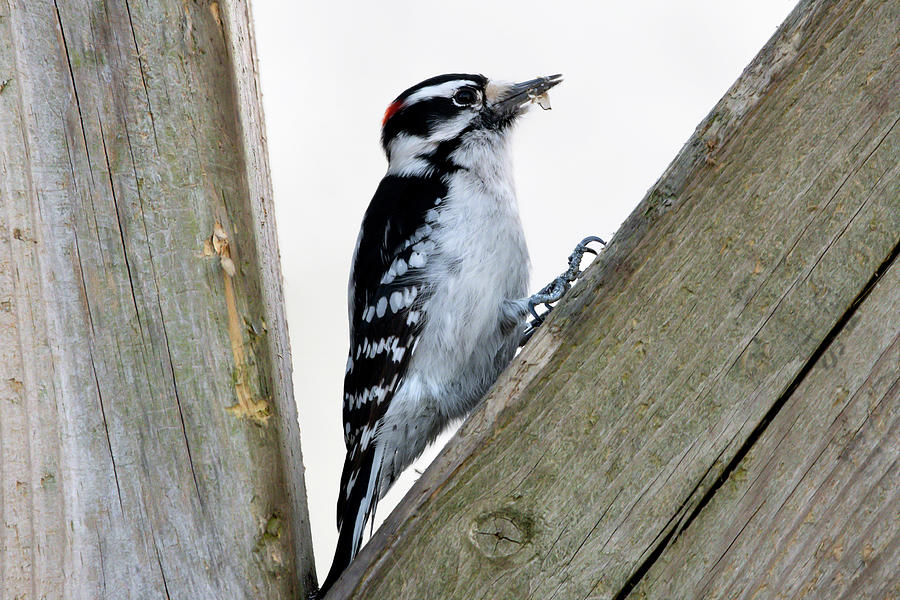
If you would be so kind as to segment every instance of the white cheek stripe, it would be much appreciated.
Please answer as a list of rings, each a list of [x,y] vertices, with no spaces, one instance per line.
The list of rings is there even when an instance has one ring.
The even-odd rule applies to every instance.
[[[426,137],[416,136],[405,134],[398,134],[389,144],[389,162],[388,174],[403,176],[420,176],[430,173],[434,167],[424,156],[433,153],[441,142],[452,139],[468,126],[474,115],[467,111],[450,120],[443,123]]]

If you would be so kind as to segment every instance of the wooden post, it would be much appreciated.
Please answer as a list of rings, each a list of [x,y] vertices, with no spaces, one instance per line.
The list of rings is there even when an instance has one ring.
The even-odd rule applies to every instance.
[[[5,599],[94,598],[297,598],[313,587],[314,575],[279,264],[253,38],[246,0],[211,2],[153,1],[0,0],[0,481],[0,597]]]
[[[900,260],[900,50],[897,46],[900,0],[804,0],[712,111],[582,281],[557,309],[336,585],[329,598],[389,599],[812,598],[883,598],[900,596]]]

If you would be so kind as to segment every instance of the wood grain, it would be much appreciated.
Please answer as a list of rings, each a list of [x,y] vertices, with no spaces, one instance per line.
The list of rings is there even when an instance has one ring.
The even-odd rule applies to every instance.
[[[900,598],[900,387],[900,262],[895,261],[851,314],[768,425],[704,507],[651,568],[629,598],[871,598]]]
[[[660,559],[683,526],[696,523],[746,457],[845,326],[876,273],[884,272],[900,253],[900,128],[900,54],[897,45],[898,1],[803,1],[706,119],[588,273],[505,374],[336,585],[329,598],[621,599],[663,564]],[[670,597],[656,589],[639,587],[651,597]],[[688,556],[666,556],[676,568]],[[688,585],[673,597],[695,597]],[[897,571],[897,553],[885,559]],[[875,501],[883,512],[889,499]],[[860,353],[877,351],[867,344]]]
[[[279,266],[252,32],[247,2],[91,2],[0,0],[0,187],[0,427],[2,502],[0,594],[3,598],[294,598],[310,589],[314,576]],[[227,238],[230,266],[217,251],[223,240],[212,237],[217,221]]]

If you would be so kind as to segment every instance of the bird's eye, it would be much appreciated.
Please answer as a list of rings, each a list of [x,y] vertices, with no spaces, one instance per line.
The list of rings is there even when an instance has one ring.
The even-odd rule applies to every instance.
[[[458,106],[469,106],[476,103],[478,98],[476,91],[470,88],[462,88],[455,93],[453,97],[454,103]]]

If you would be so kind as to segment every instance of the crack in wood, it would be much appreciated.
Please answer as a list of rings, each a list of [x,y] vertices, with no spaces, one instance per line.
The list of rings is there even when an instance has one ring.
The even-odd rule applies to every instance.
[[[312,556],[288,352],[259,94],[234,99],[234,88],[254,91],[256,68],[248,62],[253,40],[245,0],[221,4],[221,25],[193,6],[195,32],[188,48],[179,35],[183,2],[56,2],[0,2],[0,80],[15,77],[0,95],[0,361],[0,447],[1,503],[13,528],[1,536],[6,562],[0,574],[11,597],[301,597],[312,581]],[[244,258],[233,286],[236,308],[262,325],[243,347],[254,392],[271,405],[276,426],[251,428],[221,410],[236,401],[221,274],[196,259],[197,241],[211,224],[210,215],[224,212]],[[275,512],[284,515],[284,530],[266,539],[264,554],[253,552],[260,519]],[[225,48],[217,32],[224,28],[228,38]]]
[[[84,146],[88,161],[88,166],[92,162],[90,156],[89,145],[86,134],[82,111],[71,59],[65,33],[57,0],[53,0],[62,43],[66,58],[67,64],[80,123]],[[90,167],[88,170],[93,185],[94,182],[93,175],[93,171]]]
[[[154,549],[156,554],[157,562],[163,585],[165,594],[166,600],[170,600],[170,595],[166,575],[162,564],[161,557],[158,546],[154,543]]]
[[[124,227],[114,184],[112,173],[102,120],[99,109],[97,111],[101,142],[104,155],[111,195],[112,202],[114,207],[123,256],[129,282],[131,297],[140,332],[143,340],[143,326],[141,319],[140,312],[138,308],[134,283],[126,242],[124,238]]]
[[[135,54],[138,64],[149,116],[154,140],[154,144],[158,155],[162,154],[160,150],[156,127],[155,117],[149,95],[142,55],[138,45],[129,1],[125,0],[125,6],[131,33],[134,44]]]
[[[840,333],[845,330],[859,307],[869,295],[882,275],[890,268],[900,254],[900,242],[898,242],[865,284],[844,313],[832,327],[795,376],[784,391],[775,401],[707,491],[679,528],[672,528],[647,558],[643,561],[626,581],[612,600],[624,600],[657,561],[662,554],[695,519],[709,503],[716,493],[729,478],[788,400],[822,357]]]
[[[94,360],[92,352],[89,356],[98,398],[105,435],[115,481],[118,499],[119,504],[122,516],[124,517],[124,509],[117,468],[112,447],[107,418],[105,411],[103,398]]]

